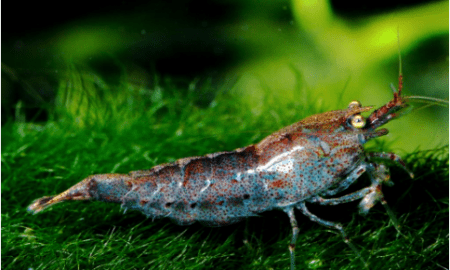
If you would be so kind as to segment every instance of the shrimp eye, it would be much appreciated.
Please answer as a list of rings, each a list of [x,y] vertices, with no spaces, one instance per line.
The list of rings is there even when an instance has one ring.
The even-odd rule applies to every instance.
[[[355,101],[351,101],[348,107],[349,109],[352,108],[358,108],[362,107],[362,105],[359,101],[353,100]]]
[[[363,116],[359,115],[355,115],[351,120],[351,125],[355,128],[360,129],[364,127],[366,123],[366,122]]]

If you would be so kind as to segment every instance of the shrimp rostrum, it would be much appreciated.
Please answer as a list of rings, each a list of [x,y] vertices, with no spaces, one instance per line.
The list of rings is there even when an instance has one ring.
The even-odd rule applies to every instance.
[[[188,225],[197,221],[207,226],[222,226],[234,223],[262,212],[277,209],[284,211],[289,217],[293,233],[289,246],[291,269],[295,269],[295,244],[299,231],[294,213],[295,208],[315,222],[338,231],[353,251],[361,258],[357,250],[349,241],[342,226],[338,223],[324,220],[309,211],[307,204],[334,205],[362,199],[359,205],[361,213],[366,213],[378,202],[382,203],[395,223],[395,218],[383,198],[382,185],[391,183],[388,169],[385,165],[374,160],[390,160],[401,167],[413,177],[411,173],[398,155],[391,153],[366,153],[363,146],[367,141],[388,134],[387,130],[379,127],[399,116],[399,111],[407,106],[407,97],[401,97],[401,88],[394,92],[394,98],[383,106],[372,112],[367,119],[360,114],[369,111],[373,107],[365,107],[353,100],[346,109],[326,112],[308,117],[270,135],[257,144],[227,152],[221,152],[199,157],[184,158],[171,163],[156,166],[148,170],[134,171],[127,174],[100,174],[90,176],[59,195],[39,198],[28,207],[29,211],[36,213],[59,202],[70,200],[96,200],[120,203],[124,209],[135,209],[154,219],[167,217],[179,225]],[[335,196],[345,190],[364,173],[368,173],[371,180],[370,185],[350,194]]]

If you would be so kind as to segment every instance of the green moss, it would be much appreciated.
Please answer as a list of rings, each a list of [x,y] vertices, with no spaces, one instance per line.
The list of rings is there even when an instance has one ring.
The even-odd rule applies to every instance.
[[[287,216],[283,212],[272,211],[238,224],[220,228],[206,228],[197,224],[187,227],[176,226],[167,219],[153,221],[136,212],[121,213],[119,205],[96,202],[75,202],[60,204],[38,215],[29,214],[25,208],[36,198],[61,192],[90,174],[116,172],[125,173],[132,170],[146,169],[158,164],[175,160],[179,158],[233,149],[257,142],[270,133],[317,111],[312,107],[301,116],[295,109],[295,105],[263,107],[264,113],[257,115],[240,108],[227,93],[221,93],[207,106],[198,105],[202,96],[195,87],[182,91],[168,84],[154,88],[98,95],[82,104],[96,104],[82,108],[87,112],[79,115],[72,105],[75,99],[62,98],[63,104],[70,104],[54,111],[53,120],[42,124],[9,121],[2,129],[2,269],[236,269],[287,269],[289,265],[288,243],[291,236],[291,230]],[[313,212],[326,219],[342,222],[355,245],[359,248],[372,269],[435,269],[441,266],[448,267],[448,147],[431,151],[411,153],[404,158],[417,177],[412,180],[400,169],[392,168],[394,187],[385,189],[387,199],[402,224],[402,236],[395,230],[383,208],[379,204],[365,217],[357,215],[357,203],[324,207],[312,207]],[[297,250],[298,269],[361,269],[361,262],[336,233],[309,221],[306,217],[296,212],[300,228]],[[74,90],[80,91],[95,84],[84,84]],[[121,87],[132,87],[124,83]],[[244,233],[247,225],[249,234]],[[73,121],[80,116],[81,121]]]

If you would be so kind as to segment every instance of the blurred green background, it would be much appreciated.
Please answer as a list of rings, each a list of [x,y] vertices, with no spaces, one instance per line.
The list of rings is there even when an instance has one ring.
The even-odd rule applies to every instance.
[[[62,4],[12,1],[3,4],[2,58],[2,268],[7,269],[254,269],[283,269],[289,266],[288,242],[292,234],[286,215],[281,212],[262,213],[263,219],[249,218],[250,248],[243,244],[244,223],[222,228],[206,228],[197,224],[184,228],[163,220],[157,223],[132,210],[123,216],[118,205],[83,202],[59,205],[39,215],[27,214],[26,207],[36,198],[61,192],[90,174],[101,173],[126,173],[189,156],[232,150],[258,141],[278,129],[314,113],[346,108],[351,100],[360,100],[363,105],[381,106],[392,98],[391,83],[398,85],[398,41],[402,57],[405,95],[420,95],[448,100],[449,78],[449,5],[447,1],[373,1],[366,3],[335,1],[128,1],[103,3],[81,0]],[[411,113],[386,125],[391,133],[370,143],[368,151],[391,151],[400,155],[417,176],[413,179],[395,166],[390,167],[396,186],[384,189],[387,200],[399,219],[404,237],[399,237],[380,204],[368,216],[362,217],[354,213],[358,202],[332,207],[311,207],[312,212],[325,219],[344,223],[349,235],[373,269],[432,269],[448,267],[448,147],[437,147],[448,144],[448,107],[432,106]],[[319,269],[360,269],[362,265],[338,235],[297,213],[300,229],[297,253],[299,268]],[[362,179],[354,191],[370,180]]]
[[[318,112],[345,108],[351,100],[359,100],[364,105],[381,106],[392,98],[391,82],[397,86],[399,65],[398,56],[398,40],[402,56],[405,95],[417,95],[448,99],[449,6],[447,1],[416,1],[346,4],[336,1],[199,1],[109,2],[107,6],[88,2],[80,2],[69,8],[51,9],[41,3],[31,4],[22,10],[19,3],[11,3],[11,17],[15,19],[2,28],[2,124],[12,120],[30,122],[71,121],[80,127],[111,124],[115,114],[129,110],[129,117],[140,113],[133,104],[146,101],[151,102],[169,88],[184,92],[195,89],[195,102],[200,106],[220,106],[221,98],[232,99],[243,111],[249,111],[256,117],[267,117],[267,121],[280,121],[284,126],[291,123],[282,121],[285,108],[294,108],[299,120],[312,111]],[[386,138],[399,150],[431,149],[448,143],[448,107],[431,106],[425,109],[414,111],[400,120],[387,124],[391,132]],[[13,21],[27,20],[27,24],[17,24]]]

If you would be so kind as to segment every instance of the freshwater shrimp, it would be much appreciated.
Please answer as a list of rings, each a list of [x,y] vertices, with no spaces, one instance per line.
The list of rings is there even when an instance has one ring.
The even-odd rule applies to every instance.
[[[354,253],[367,265],[356,248],[349,240],[341,224],[325,220],[310,212],[306,204],[335,205],[361,199],[358,212],[365,215],[376,203],[381,202],[394,224],[398,227],[398,222],[384,199],[382,188],[383,184],[392,184],[388,169],[385,165],[374,160],[389,160],[405,170],[412,179],[413,174],[399,156],[393,153],[366,153],[363,146],[367,141],[388,134],[388,129],[378,128],[402,115],[402,110],[409,106],[408,99],[419,99],[434,103],[440,103],[438,99],[410,96],[404,98],[401,94],[403,86],[400,52],[399,54],[400,70],[398,89],[393,88],[393,99],[372,112],[367,119],[360,114],[371,110],[373,106],[362,106],[359,101],[352,101],[346,109],[326,112],[307,117],[268,136],[258,143],[232,151],[215,153],[204,156],[183,158],[171,163],[158,165],[148,170],[133,171],[127,174],[103,174],[91,175],[59,195],[43,197],[34,201],[27,209],[35,214],[59,202],[70,200],[95,200],[120,203],[122,208],[138,210],[152,219],[167,217],[179,225],[189,225],[197,221],[206,226],[217,227],[232,224],[266,211],[277,209],[284,211],[288,216],[292,229],[292,236],[289,246],[291,270],[295,270],[295,247],[299,230],[293,209],[298,209],[311,220],[324,226],[336,229]],[[368,187],[339,197],[332,197],[344,191],[364,173],[369,175],[371,183]]]
[[[28,208],[28,212],[37,213],[54,204],[68,200],[95,200],[119,203],[125,209],[135,209],[154,219],[167,217],[179,225],[189,225],[197,221],[204,225],[215,227],[232,224],[262,212],[277,209],[284,211],[288,215],[292,229],[292,236],[289,246],[291,269],[295,269],[295,245],[299,231],[294,213],[294,208],[298,209],[311,220],[320,224],[337,230],[352,250],[361,258],[358,251],[349,240],[341,224],[325,220],[315,215],[308,210],[307,204],[334,205],[362,199],[359,205],[360,212],[365,214],[378,202],[382,203],[396,225],[395,217],[383,198],[382,185],[391,183],[388,168],[382,163],[376,163],[373,159],[390,160],[402,168],[413,178],[413,175],[398,155],[391,153],[366,153],[363,146],[367,141],[388,134],[387,130],[379,127],[398,117],[401,110],[408,106],[406,97],[401,97],[402,81],[400,76],[398,91],[394,91],[393,99],[373,112],[366,118],[360,114],[369,111],[372,107],[364,107],[357,101],[352,101],[346,109],[326,112],[310,116],[270,135],[259,143],[227,152],[221,152],[199,157],[184,158],[171,163],[159,165],[147,170],[134,171],[127,174],[96,174],[88,177],[59,195],[45,197],[35,200]],[[355,192],[338,197],[332,197],[345,190],[365,172],[370,176],[371,182],[369,186]]]

